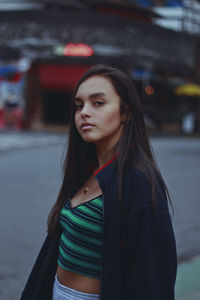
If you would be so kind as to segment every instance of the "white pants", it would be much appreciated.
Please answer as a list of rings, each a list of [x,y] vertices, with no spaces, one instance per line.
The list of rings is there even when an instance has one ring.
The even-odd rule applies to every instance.
[[[53,289],[53,296],[52,300],[100,300],[100,295],[98,294],[90,294],[83,292],[77,291],[61,284],[58,280],[57,276],[56,274]]]

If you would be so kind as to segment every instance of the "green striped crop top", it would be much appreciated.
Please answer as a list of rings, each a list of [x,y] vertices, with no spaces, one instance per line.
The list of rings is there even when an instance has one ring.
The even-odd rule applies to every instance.
[[[102,202],[103,194],[97,197],[72,208],[71,205],[71,198],[67,201],[61,210],[59,220],[61,226],[63,230],[59,243],[59,248],[58,265],[64,269],[87,276],[95,278],[100,278],[102,251],[101,253],[102,245],[102,236],[103,232],[102,223],[103,216],[102,209]]]

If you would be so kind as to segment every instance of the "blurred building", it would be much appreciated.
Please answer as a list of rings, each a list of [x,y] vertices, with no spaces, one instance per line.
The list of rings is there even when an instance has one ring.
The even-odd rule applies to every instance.
[[[194,0],[153,0],[149,1],[141,0],[132,0],[132,2],[139,3],[147,7],[151,7],[153,11],[159,14],[159,15],[163,17],[159,19],[155,19],[155,23],[162,27],[178,31],[192,33],[190,34],[195,34],[199,35],[200,31],[200,1]]]
[[[169,105],[169,99],[166,95],[172,90],[175,83],[180,83],[197,77],[196,64],[198,55],[199,41],[197,36],[163,28],[155,24],[155,20],[162,19],[158,13],[149,8],[127,1],[71,1],[67,0],[15,1],[0,1],[0,60],[2,64],[6,61],[18,61],[22,58],[31,61],[31,67],[27,73],[25,97],[26,101],[24,123],[24,127],[39,126],[46,124],[66,124],[69,116],[69,104],[72,91],[79,77],[92,65],[98,63],[107,63],[121,68],[130,74],[135,82],[143,102],[148,123],[150,127],[162,128],[163,123],[170,123],[177,119],[176,112],[176,105]],[[173,118],[170,113],[166,113],[166,106],[169,111],[173,108],[174,112]]]
[[[169,109],[171,117],[171,122],[175,122],[179,126],[181,131],[189,132],[200,131],[200,67],[199,46],[194,54],[195,58],[195,76],[185,78],[181,76],[175,78],[171,78],[175,87],[172,94],[168,89],[167,98],[167,104],[171,102],[171,106]],[[199,40],[200,32],[200,0],[136,0],[132,0],[132,2],[142,5],[142,6],[151,8],[154,12],[158,13],[162,18],[154,19],[154,23],[164,28],[185,34],[188,34],[192,36],[197,36]],[[184,79],[182,83],[180,79]],[[181,90],[181,93],[176,92]]]

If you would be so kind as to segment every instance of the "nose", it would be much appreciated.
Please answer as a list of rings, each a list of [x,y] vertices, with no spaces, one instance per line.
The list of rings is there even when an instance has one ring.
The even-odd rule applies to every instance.
[[[84,104],[84,105],[81,111],[81,116],[82,118],[87,117],[89,117],[91,115],[89,105],[88,104]]]

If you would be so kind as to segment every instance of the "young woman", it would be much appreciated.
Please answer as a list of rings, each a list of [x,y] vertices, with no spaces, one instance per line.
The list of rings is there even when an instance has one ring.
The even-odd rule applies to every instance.
[[[148,139],[141,105],[131,79],[118,69],[102,65],[96,65],[87,71],[79,81],[73,95],[72,103],[68,151],[64,165],[64,178],[57,201],[51,211],[48,220],[48,234],[34,266],[21,298],[31,300],[99,299],[104,300],[173,300],[177,265],[176,249],[174,235],[167,202],[168,191],[163,179],[156,165]]]

